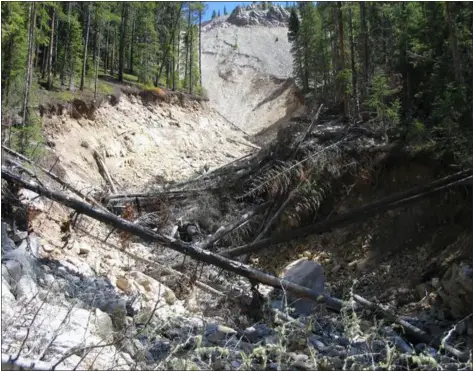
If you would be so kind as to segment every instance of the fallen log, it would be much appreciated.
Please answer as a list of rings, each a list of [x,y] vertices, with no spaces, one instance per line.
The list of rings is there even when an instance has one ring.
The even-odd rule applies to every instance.
[[[118,194],[113,194],[105,198],[105,201],[119,200],[122,199],[129,199],[134,198],[132,199],[140,198],[144,199],[149,198],[153,198],[163,196],[184,195],[202,193],[202,192],[211,191],[217,190],[219,188],[197,188],[199,189],[169,190],[165,190],[156,192],[142,193],[132,193],[128,194],[124,193]]]
[[[140,237],[146,240],[161,243],[165,246],[203,262],[211,264],[250,279],[257,283],[261,283],[293,293],[301,297],[305,297],[317,301],[323,300],[328,307],[340,311],[345,303],[326,294],[314,291],[288,281],[254,269],[238,262],[230,260],[187,243],[163,236],[148,229],[134,224],[115,215],[91,208],[90,205],[62,194],[45,188],[24,180],[2,166],[2,177],[18,184],[23,187],[62,204],[90,217],[112,226]],[[445,350],[463,359],[466,354],[450,346],[443,344]],[[412,334],[423,337],[423,331],[406,322]],[[356,295],[355,300],[365,306],[373,304]],[[381,312],[389,320],[394,320],[391,315]],[[12,361],[10,356],[9,360],[5,359],[5,363]],[[399,322],[402,326],[405,321]]]
[[[473,171],[469,169],[441,179],[434,181],[427,185],[413,188],[407,191],[401,192],[355,209],[351,211],[334,217],[330,219],[290,231],[276,234],[271,237],[225,251],[221,256],[232,257],[236,257],[281,243],[287,242],[313,234],[326,232],[334,228],[338,228],[352,223],[361,221],[375,215],[413,202],[438,192],[446,190],[454,186],[461,185],[473,179]]]
[[[317,301],[322,300],[330,308],[339,311],[342,306],[342,301],[325,294],[301,286],[288,281],[257,270],[238,262],[226,258],[188,243],[168,237],[164,236],[149,229],[135,224],[122,218],[116,216],[110,213],[95,209],[85,203],[58,192],[47,189],[29,181],[24,180],[10,171],[6,168],[2,166],[2,177],[11,181],[17,183],[23,187],[75,210],[75,211],[112,226],[120,230],[137,236],[147,241],[153,242],[157,242],[182,254],[187,255],[195,259],[215,266],[234,273],[240,276],[245,277],[255,282],[260,283],[276,288],[291,292],[300,297],[305,297]]]
[[[54,174],[46,169],[35,163],[31,160],[24,156],[5,146],[1,147],[8,153],[36,167],[62,186],[75,194],[81,198],[93,204],[97,207],[103,210],[107,210],[95,200],[79,191],[72,186],[68,183],[64,181]]]
[[[111,176],[106,167],[105,162],[101,155],[99,154],[97,150],[93,150],[93,156],[96,162],[99,169],[99,173],[100,173],[102,177],[109,186],[113,193],[117,193],[117,190],[115,186]]]
[[[438,348],[442,347],[449,353],[456,357],[461,361],[466,362],[469,358],[469,354],[466,352],[462,352],[450,345],[441,343],[440,339],[434,339],[424,331],[416,327],[408,322],[385,310],[378,305],[358,295],[354,295],[353,297],[356,302],[365,307],[377,313],[381,314],[381,316],[390,321],[399,324],[403,328],[405,332],[419,342],[430,344]]]
[[[220,227],[215,233],[201,243],[200,248],[207,249],[223,237],[239,227],[243,224],[257,215],[268,205],[262,204],[242,216],[237,220],[225,226]]]

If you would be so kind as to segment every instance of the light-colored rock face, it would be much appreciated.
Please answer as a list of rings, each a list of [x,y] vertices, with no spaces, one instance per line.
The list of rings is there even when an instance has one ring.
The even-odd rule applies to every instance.
[[[217,19],[205,25],[202,32],[202,69],[203,85],[210,100],[209,105],[249,134],[255,134],[294,112],[291,84],[286,81],[293,76],[293,62],[287,35],[287,27],[283,21],[286,11],[277,7],[272,10],[237,10],[225,20]]]
[[[241,7],[236,7],[227,20],[227,22],[238,26],[256,25],[269,26],[280,26],[284,27],[286,25],[289,18],[289,12],[280,6],[270,7],[266,10],[259,9],[251,5],[245,8]]]

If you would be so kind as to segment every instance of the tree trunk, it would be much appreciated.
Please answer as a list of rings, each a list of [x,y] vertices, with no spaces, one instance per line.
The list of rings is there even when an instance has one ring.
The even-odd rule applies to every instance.
[[[114,74],[114,61],[115,57],[116,41],[116,28],[113,29],[112,40],[111,54],[110,67],[110,72],[113,78]]]
[[[128,5],[124,2],[122,2],[121,22],[120,27],[120,31],[119,54],[119,60],[118,81],[123,82],[124,65],[125,59],[125,37],[126,29],[127,15],[127,11]]]
[[[70,46],[71,22],[70,23],[71,12],[72,2],[68,2],[68,23],[66,31],[66,41],[64,59],[62,68],[61,73],[61,86],[64,87],[65,85],[65,81],[69,56]]]
[[[367,90],[369,81],[369,58],[368,39],[368,35],[366,17],[366,2],[360,2],[359,5],[360,7],[361,35],[363,46],[363,56],[362,60],[363,70],[363,80],[361,85],[362,99],[366,98],[367,94]]]
[[[47,79],[47,89],[51,89],[53,85],[53,76],[52,71],[53,65],[54,35],[55,23],[56,9],[52,6],[51,13],[51,24],[49,50],[48,55],[47,74],[48,78]]]
[[[94,94],[94,98],[96,101],[97,97],[98,77],[98,73],[100,62],[100,42],[101,40],[100,27],[97,32],[98,36],[97,37],[97,41],[95,51],[95,75]]]
[[[189,3],[188,25],[189,26],[188,47],[189,53],[188,51],[189,57],[189,93],[192,93],[192,83],[193,83],[192,79],[193,75],[192,71],[193,63],[193,54],[192,56],[193,48],[193,38],[192,21],[191,17],[192,13],[191,8]]]
[[[458,42],[456,34],[456,27],[452,18],[452,3],[448,2],[445,2],[446,6],[446,15],[449,31],[449,35],[450,43],[454,65],[454,71],[455,81],[459,84],[463,84],[462,70],[461,63],[461,59],[460,55],[458,51]]]
[[[357,73],[355,59],[355,47],[353,29],[353,24],[352,9],[350,5],[349,10],[349,23],[350,43],[351,63],[352,77],[352,81],[353,103],[353,112],[355,116],[357,115],[359,110],[358,108],[357,85]]]
[[[56,18],[55,37],[55,45],[53,57],[53,76],[55,76],[57,75],[58,65],[58,53],[59,41],[58,43],[60,29],[59,28],[59,21],[60,17],[58,15]]]
[[[87,6],[86,24],[85,29],[85,40],[83,52],[83,60],[81,77],[80,86],[80,90],[83,91],[84,87],[86,71],[87,61],[87,50],[89,38],[90,18],[91,14],[90,9],[90,3],[88,3]]]
[[[136,11],[134,17],[133,15],[133,20],[132,27],[130,52],[129,65],[129,70],[130,74],[133,74],[134,73],[133,69],[134,53],[135,35],[136,15]]]
[[[109,54],[108,56],[109,50],[109,30],[107,26],[106,28],[105,44],[104,67],[104,73],[107,74],[108,72],[108,67]]]
[[[338,30],[339,46],[340,58],[339,73],[344,71],[345,67],[345,61],[344,38],[343,17],[342,8],[342,4],[339,0],[338,5]],[[340,80],[340,96],[343,100],[343,114],[346,115],[348,114],[348,98],[346,93],[345,82],[344,80]]]
[[[176,17],[174,25],[172,29],[171,35],[171,39],[173,39],[177,29],[178,29],[179,19],[180,19],[183,3],[184,2],[180,2],[180,4]],[[165,50],[162,62],[161,61],[160,67],[158,73],[156,77],[156,84],[157,84],[161,76],[163,67],[166,62],[168,58],[168,54],[169,48],[165,48]],[[180,33],[180,31],[178,34],[178,56],[179,54]],[[186,55],[186,67],[187,65],[187,53]],[[187,71],[185,77],[186,80],[187,76]],[[179,64],[179,57],[178,59],[178,66]],[[179,72],[178,75],[179,77]]]
[[[201,50],[202,42],[201,36],[202,30],[202,10],[199,10],[199,85],[201,89],[202,87],[202,61],[201,63],[202,55],[202,48]]]
[[[36,17],[36,3],[32,2],[29,7],[29,15],[28,38],[27,67],[23,94],[22,111],[22,124],[26,125],[28,113],[29,98],[31,86],[33,71],[33,59],[35,39]],[[23,147],[26,143],[22,143]]]

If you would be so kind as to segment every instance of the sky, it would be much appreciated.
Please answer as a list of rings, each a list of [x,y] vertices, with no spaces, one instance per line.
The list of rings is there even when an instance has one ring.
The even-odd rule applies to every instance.
[[[228,13],[229,14],[233,11],[236,6],[240,5],[246,6],[253,3],[251,1],[247,2],[212,2],[208,1],[210,2],[205,2],[206,6],[206,12],[205,12],[203,17],[203,21],[207,21],[211,19],[211,16],[214,9],[218,14],[219,9],[222,16],[223,15],[223,11],[225,6]],[[274,5],[278,4],[283,6],[287,3],[284,1],[274,1],[273,3]]]

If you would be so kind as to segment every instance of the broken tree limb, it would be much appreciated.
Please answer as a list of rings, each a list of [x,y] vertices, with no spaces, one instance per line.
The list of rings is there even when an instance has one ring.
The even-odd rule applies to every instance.
[[[268,205],[264,204],[256,207],[252,210],[242,216],[237,220],[225,226],[220,227],[215,233],[201,243],[200,247],[203,249],[208,249],[212,245],[223,237],[239,227],[252,218],[260,213]]]
[[[113,193],[117,193],[117,190],[109,173],[107,169],[105,164],[105,160],[103,158],[98,152],[99,151],[95,150],[93,152],[93,156],[96,162],[99,169],[99,173],[100,173],[102,177],[109,186],[111,189]]]
[[[248,266],[221,256],[200,248],[188,243],[156,233],[149,229],[138,225],[110,213],[95,209],[85,203],[58,192],[49,190],[34,183],[22,179],[6,168],[2,166],[2,177],[11,181],[17,183],[23,187],[75,210],[80,213],[102,222],[151,242],[157,242],[178,252],[191,257],[197,260],[213,265],[254,281],[276,288],[291,292],[300,297],[305,297],[316,301],[323,300],[328,307],[338,311],[342,308],[342,301],[326,294],[315,291],[288,281],[254,269]]]
[[[149,198],[153,198],[163,196],[184,195],[201,193],[203,192],[216,190],[219,188],[197,188],[199,189],[170,190],[166,190],[154,192],[144,193],[135,193],[127,194],[123,193],[119,194],[113,194],[105,198],[106,201],[118,200],[121,199],[142,198],[144,199]]]
[[[326,232],[334,228],[338,228],[352,223],[361,221],[380,213],[403,205],[408,204],[435,193],[446,190],[454,186],[461,185],[473,178],[473,171],[469,169],[441,179],[434,181],[427,185],[413,188],[407,191],[401,192],[355,209],[349,212],[341,214],[330,219],[290,231],[276,234],[271,237],[232,249],[222,253],[222,256],[235,257],[266,248],[273,245],[287,242],[313,234]]]
[[[302,137],[295,150],[293,156],[292,154],[292,158],[295,158],[299,150],[301,145],[304,141],[305,139],[312,129],[314,125],[317,121],[321,111],[323,104],[321,104],[316,114],[313,119],[309,125],[307,130],[303,137]]]
[[[416,327],[408,322],[385,310],[378,305],[358,295],[354,295],[353,297],[356,302],[365,307],[382,315],[382,317],[403,327],[404,331],[409,335],[414,338],[418,341],[423,343],[430,344],[438,348],[443,347],[446,351],[454,356],[460,360],[464,362],[468,360],[469,356],[467,352],[462,352],[450,345],[446,344],[442,345],[440,340],[431,337],[424,331]]]
[[[232,138],[227,138],[227,142],[228,140],[229,142],[243,145],[259,150],[261,150],[261,147],[255,145],[249,142],[246,142]]]
[[[64,181],[56,175],[46,169],[35,163],[31,160],[24,156],[5,146],[1,147],[8,153],[36,167],[62,186],[64,187],[86,201],[91,203],[102,210],[107,210],[95,200],[79,191],[73,187],[68,183]]]

